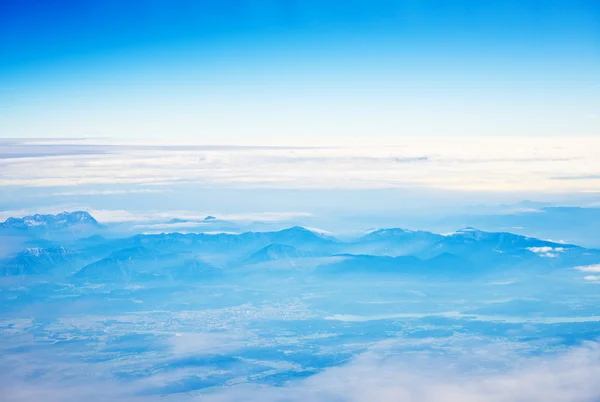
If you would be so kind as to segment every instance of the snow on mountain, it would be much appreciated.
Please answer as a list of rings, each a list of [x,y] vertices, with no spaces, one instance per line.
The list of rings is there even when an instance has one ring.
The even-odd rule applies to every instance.
[[[63,212],[55,215],[49,214],[39,214],[29,215],[22,218],[18,218],[12,217],[7,219],[2,223],[0,223],[0,228],[9,229],[18,229],[41,228],[57,229],[84,224],[95,226],[99,226],[98,222],[87,212],[83,211],[75,211],[73,212]]]

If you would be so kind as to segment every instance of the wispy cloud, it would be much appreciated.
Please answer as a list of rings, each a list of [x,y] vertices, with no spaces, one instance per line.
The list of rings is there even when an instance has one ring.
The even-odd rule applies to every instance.
[[[558,180],[600,180],[600,174],[589,174],[591,175],[571,176],[562,176],[554,177],[551,179]]]
[[[168,189],[128,189],[126,190],[83,190],[67,191],[51,193],[50,195],[53,196],[69,197],[72,196],[92,196],[113,195],[136,194],[152,194],[172,192],[172,190]]]

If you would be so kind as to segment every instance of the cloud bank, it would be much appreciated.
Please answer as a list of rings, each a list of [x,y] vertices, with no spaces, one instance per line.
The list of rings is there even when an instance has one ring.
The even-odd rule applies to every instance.
[[[0,186],[43,187],[57,187],[87,185],[134,185],[159,186],[190,183],[214,187],[312,189],[367,189],[417,187],[469,191],[517,191],[596,192],[600,184],[600,139],[591,137],[574,139],[549,138],[543,141],[531,138],[406,138],[390,141],[353,141],[342,143],[314,144],[310,147],[292,146],[210,146],[194,145],[94,144],[77,145],[61,142],[53,146],[34,144],[20,143],[17,150],[11,142],[0,144]],[[587,176],[587,180],[555,180],[566,176]]]

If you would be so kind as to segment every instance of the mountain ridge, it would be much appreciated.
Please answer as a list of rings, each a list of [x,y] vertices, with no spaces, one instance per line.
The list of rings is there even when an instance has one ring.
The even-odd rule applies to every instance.
[[[80,224],[88,224],[94,226],[99,226],[98,222],[92,215],[85,211],[79,211],[67,212],[66,211],[56,214],[39,214],[27,215],[21,218],[11,217],[0,223],[0,228],[9,229],[16,229],[43,228],[58,229]]]

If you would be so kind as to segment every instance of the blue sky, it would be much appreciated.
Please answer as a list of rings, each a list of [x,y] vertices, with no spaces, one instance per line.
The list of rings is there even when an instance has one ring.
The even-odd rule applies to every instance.
[[[489,136],[551,136],[596,135],[600,126],[600,3],[593,1],[253,1],[104,1],[3,1],[0,8],[0,122],[2,137],[104,137],[234,143],[302,142],[309,138],[428,136],[484,135]]]

